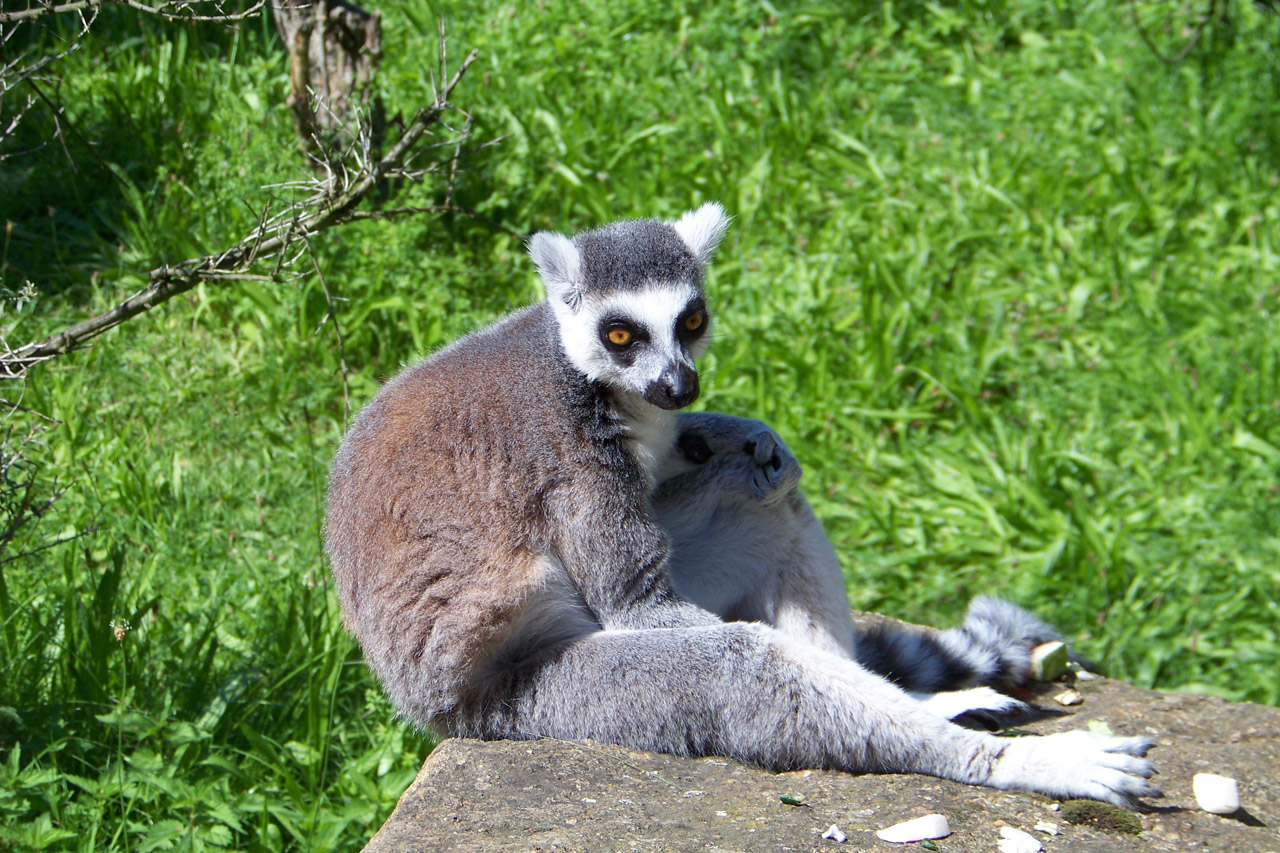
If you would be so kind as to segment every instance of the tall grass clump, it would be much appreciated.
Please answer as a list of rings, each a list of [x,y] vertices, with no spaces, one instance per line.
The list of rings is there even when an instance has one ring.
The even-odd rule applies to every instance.
[[[473,112],[476,139],[506,138],[464,159],[453,200],[514,232],[578,229],[621,216],[672,216],[703,200],[722,200],[736,220],[709,278],[718,325],[698,406],[768,420],[803,461],[806,490],[841,555],[855,606],[950,625],[975,593],[1005,594],[1059,625],[1086,656],[1140,685],[1280,704],[1280,225],[1280,70],[1272,58],[1280,21],[1252,4],[1229,4],[1183,61],[1168,66],[1147,49],[1123,4],[1032,2],[599,4],[578,7],[409,1],[386,7],[382,89],[390,114],[409,113],[430,98],[437,22],[447,21],[452,52],[482,51],[456,98]],[[0,849],[358,849],[388,812],[433,743],[397,720],[344,632],[320,546],[325,475],[346,421],[338,346],[319,280],[201,287],[12,385],[5,454],[21,448],[21,466],[3,466],[43,512],[0,545]],[[0,170],[4,336],[12,345],[53,331],[142,287],[147,269],[234,244],[275,186],[305,175],[286,108],[288,65],[265,16],[235,29],[171,24],[111,6],[82,49],[60,62],[60,103],[85,140],[40,146],[57,129],[49,115],[29,115]],[[472,217],[359,222],[315,240],[317,259],[335,296],[354,403],[407,363],[539,295],[519,238]],[[442,187],[401,186],[395,205],[439,203]]]

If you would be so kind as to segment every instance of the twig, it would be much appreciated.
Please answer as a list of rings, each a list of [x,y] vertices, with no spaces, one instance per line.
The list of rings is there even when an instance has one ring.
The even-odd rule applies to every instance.
[[[38,547],[7,557],[0,559],[0,565],[4,565],[19,559],[39,553],[48,549],[99,531],[100,527],[92,526],[55,540],[45,543]],[[0,546],[8,544],[8,538],[0,542]],[[52,505],[53,500],[49,500],[45,509]],[[65,489],[57,494],[57,498],[65,493]],[[25,526],[26,521],[22,522]],[[17,533],[16,529],[12,532]]]
[[[308,236],[303,236],[304,240],[312,262],[313,267],[321,284],[326,300],[328,319],[332,321],[335,332],[339,352],[341,376],[343,385],[344,419],[344,426],[350,419],[351,414],[348,370],[345,358],[345,345],[341,329],[334,310],[333,299],[313,248],[311,241]]]
[[[20,411],[32,415],[49,423],[58,426],[61,422],[56,419],[38,411],[24,406],[16,402],[0,398],[0,408],[4,408],[9,410],[6,416],[14,411]]]
[[[449,172],[445,204],[452,205],[453,198],[458,168],[458,164],[461,153],[463,141],[469,133],[472,119],[468,116],[461,132],[450,161]]]
[[[188,14],[186,10],[195,8],[200,1],[164,3],[152,6],[133,0],[116,0],[116,2],[122,2],[136,10],[165,17],[171,21],[175,20],[201,22],[235,22],[244,20],[257,14],[266,4],[265,0],[259,0],[243,11],[235,13],[219,13],[211,15]],[[175,11],[168,11],[165,7],[173,7]]]
[[[45,3],[23,10],[12,12],[0,12],[0,23],[11,23],[38,18],[47,14],[57,14],[66,12],[79,11],[89,8],[98,8],[104,0],[79,0],[79,2],[73,2],[57,5],[50,3]]]
[[[28,85],[53,113],[57,135],[74,172],[78,172],[74,161],[66,145],[61,129],[64,122],[75,138],[112,178],[123,183],[123,178],[102,159],[93,146],[79,131],[71,120],[65,114],[64,109],[53,102],[36,83],[34,78],[28,77],[25,81]]]
[[[355,211],[350,217],[349,221],[366,220],[373,220],[425,213],[459,213],[489,226],[495,230],[505,233],[520,241],[526,241],[530,236],[483,215],[472,209],[453,204],[393,208],[365,211]]]
[[[448,99],[478,54],[473,50],[429,107],[420,109],[388,154],[370,168],[356,174],[352,181],[328,181],[317,197],[298,204],[262,223],[240,242],[225,251],[151,270],[148,287],[112,308],[49,337],[0,354],[0,378],[20,378],[30,366],[65,353],[125,321],[191,289],[203,281],[223,281],[240,277],[257,258],[287,252],[294,240],[307,238],[360,217],[356,208],[377,185],[400,170],[427,132],[451,106]]]
[[[1207,28],[1216,10],[1218,0],[1209,0],[1208,8],[1197,25],[1190,39],[1176,56],[1167,56],[1160,51],[1138,17],[1137,0],[1129,0],[1130,13],[1133,24],[1143,42],[1153,54],[1163,63],[1167,65],[1176,65],[1182,62],[1196,46]]]

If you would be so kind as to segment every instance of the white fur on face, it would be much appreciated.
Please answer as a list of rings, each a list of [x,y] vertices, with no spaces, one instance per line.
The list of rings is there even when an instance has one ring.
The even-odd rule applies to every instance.
[[[687,282],[674,283],[656,283],[638,292],[616,294],[599,299],[585,299],[576,312],[562,302],[552,300],[564,349],[570,360],[588,378],[621,390],[640,394],[672,364],[681,363],[693,366],[693,360],[705,351],[710,335],[709,322],[689,352],[685,352],[675,334],[676,321],[701,294],[697,288]],[[646,331],[649,338],[631,365],[620,365],[599,339],[600,321],[610,317],[618,317]]]

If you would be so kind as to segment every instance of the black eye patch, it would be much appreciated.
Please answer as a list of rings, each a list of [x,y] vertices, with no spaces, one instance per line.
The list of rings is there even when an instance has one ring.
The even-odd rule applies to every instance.
[[[603,319],[598,326],[599,338],[606,349],[616,355],[626,353],[634,347],[649,340],[649,336],[644,328],[636,325],[623,318],[617,317]]]
[[[701,336],[706,330],[708,319],[705,304],[700,298],[689,305],[677,320],[675,330],[678,339],[685,342],[691,341]]]
[[[677,441],[677,446],[686,460],[697,465],[703,465],[709,461],[713,453],[708,443],[699,433],[687,432],[680,435]]]

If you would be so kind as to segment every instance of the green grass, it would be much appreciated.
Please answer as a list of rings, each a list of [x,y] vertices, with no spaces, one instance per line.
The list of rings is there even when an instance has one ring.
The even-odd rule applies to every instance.
[[[703,200],[722,200],[736,219],[710,277],[718,337],[703,366],[706,408],[763,418],[777,428],[806,466],[806,490],[842,556],[855,606],[950,625],[975,593],[1006,594],[1060,625],[1082,652],[1138,684],[1280,704],[1280,191],[1279,20],[1241,2],[1181,65],[1166,67],[1144,49],[1120,4],[1033,2],[710,4],[491,5],[413,1],[384,5],[386,60],[381,81],[391,114],[427,103],[437,19],[449,22],[451,54],[482,53],[454,100],[474,111],[478,138],[509,137],[467,160],[459,200],[516,230],[573,230],[623,216],[676,214]],[[345,421],[337,349],[318,280],[202,288],[105,336],[89,351],[46,365],[4,394],[57,422],[12,413],[9,448],[30,429],[36,494],[67,490],[45,518],[0,552],[0,849],[357,849],[389,811],[432,744],[397,721],[344,632],[320,549],[324,476]],[[287,68],[265,19],[232,32],[167,24],[110,8],[90,45],[65,60],[59,97],[98,157],[68,138],[76,172],[58,144],[0,166],[0,217],[15,224],[0,257],[5,288],[38,285],[35,304],[4,303],[0,329],[11,344],[38,336],[137,290],[148,268],[234,243],[277,184],[302,174],[286,108]],[[321,265],[337,294],[356,403],[407,363],[539,294],[519,241],[468,219],[355,224],[316,241]],[[13,146],[46,139],[52,120],[34,115]],[[440,186],[403,189],[397,204],[439,200]]]

